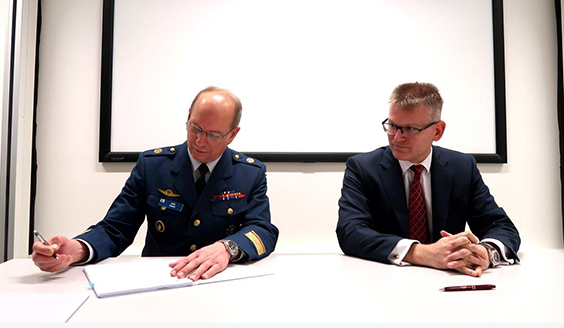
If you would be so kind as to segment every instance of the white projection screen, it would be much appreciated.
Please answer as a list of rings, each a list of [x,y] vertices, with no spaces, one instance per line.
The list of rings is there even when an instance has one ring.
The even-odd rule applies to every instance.
[[[388,115],[388,97],[396,85],[406,82],[431,82],[439,88],[445,101],[442,118],[447,124],[445,136],[436,144],[474,155],[479,162],[506,163],[505,88],[503,41],[503,12],[501,0],[166,0],[104,0],[100,137],[100,162],[134,162],[141,150],[176,145],[186,140],[185,124],[190,104],[196,94],[208,85],[230,89],[242,100],[243,110],[240,133],[230,147],[264,161],[293,162],[339,162],[356,153],[366,152],[387,144],[387,138],[380,124]]]

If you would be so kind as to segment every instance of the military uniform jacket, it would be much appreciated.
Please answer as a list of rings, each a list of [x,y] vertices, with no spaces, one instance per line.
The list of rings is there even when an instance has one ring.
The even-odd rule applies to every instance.
[[[339,206],[339,218],[337,226],[337,236],[342,250],[346,254],[381,262],[389,263],[388,257],[400,239],[409,238],[409,213],[401,168],[389,147],[383,147],[371,152],[354,156],[348,159]],[[517,259],[517,253],[520,243],[519,233],[503,209],[498,207],[483,180],[472,156],[439,147],[433,146],[431,169],[432,215],[433,234],[430,241],[435,242],[441,238],[440,231],[444,230],[454,234],[464,231],[467,222],[472,232],[480,239],[491,238],[499,240],[509,248],[511,258]]]
[[[196,250],[224,238],[232,239],[248,256],[248,261],[268,256],[274,249],[278,235],[278,229],[271,223],[266,181],[266,165],[227,148],[214,169],[201,196],[197,197],[192,167],[186,143],[182,145],[143,152],[137,162],[120,194],[115,200],[103,220],[92,226],[84,233],[76,237],[87,241],[95,250],[94,262],[120,255],[133,241],[146,216],[148,225],[148,229],[142,256],[186,256]]]

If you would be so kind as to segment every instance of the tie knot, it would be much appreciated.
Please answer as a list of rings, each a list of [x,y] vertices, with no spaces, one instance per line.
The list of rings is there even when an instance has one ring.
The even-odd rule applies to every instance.
[[[200,177],[204,177],[209,171],[208,166],[204,163],[202,163],[198,168],[199,174],[200,172]]]
[[[411,170],[415,172],[416,176],[421,175],[422,171],[423,173],[424,167],[423,165],[412,165],[410,168]]]

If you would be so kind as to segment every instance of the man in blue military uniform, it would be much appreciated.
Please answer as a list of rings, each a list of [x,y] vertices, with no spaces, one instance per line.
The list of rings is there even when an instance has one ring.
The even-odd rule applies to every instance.
[[[82,234],[70,240],[63,236],[56,236],[48,240],[51,246],[45,246],[37,241],[33,246],[32,259],[41,270],[53,272],[58,271],[74,263],[95,263],[111,256],[118,256],[131,244],[146,215],[148,228],[143,256],[188,256],[170,264],[172,276],[183,278],[192,272],[189,278],[193,280],[206,279],[225,269],[229,262],[242,262],[266,257],[274,250],[279,231],[270,221],[269,201],[266,192],[266,166],[260,162],[228,148],[238,133],[242,107],[239,99],[228,90],[211,87],[201,91],[192,102],[187,123],[187,142],[181,145],[151,150],[142,153],[123,189],[110,208],[105,218]],[[59,260],[52,257],[55,251]]]

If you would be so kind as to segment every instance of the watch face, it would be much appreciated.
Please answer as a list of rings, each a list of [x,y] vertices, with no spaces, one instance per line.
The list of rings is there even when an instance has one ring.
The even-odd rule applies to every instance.
[[[500,256],[498,252],[496,250],[495,253],[494,251],[492,255],[493,261],[494,263],[499,264],[500,262]]]
[[[496,249],[489,245],[485,243],[481,243],[488,251],[490,259],[490,263],[492,267],[495,267],[499,265],[500,263],[500,255],[498,251]]]
[[[238,246],[237,247],[236,243],[230,240],[226,240],[224,243],[229,253],[232,255],[236,254]]]

